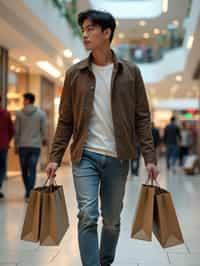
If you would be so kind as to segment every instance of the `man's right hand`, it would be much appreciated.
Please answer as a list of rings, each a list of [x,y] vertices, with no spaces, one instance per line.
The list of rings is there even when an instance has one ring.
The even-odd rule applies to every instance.
[[[55,179],[56,175],[56,172],[58,168],[58,163],[52,162],[48,163],[48,164],[46,168],[46,171],[47,175],[50,180],[50,183],[53,183]]]

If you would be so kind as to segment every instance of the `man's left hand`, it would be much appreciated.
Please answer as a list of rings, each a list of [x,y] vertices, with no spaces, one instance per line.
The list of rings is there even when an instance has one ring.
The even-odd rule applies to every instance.
[[[159,174],[159,173],[158,169],[156,165],[152,163],[147,163],[146,167],[148,174],[148,178],[151,180],[156,180]]]

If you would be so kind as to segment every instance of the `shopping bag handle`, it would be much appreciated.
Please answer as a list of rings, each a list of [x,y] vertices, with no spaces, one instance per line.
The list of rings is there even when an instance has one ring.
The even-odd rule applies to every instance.
[[[43,185],[44,188],[47,184],[49,180],[49,178],[47,177]]]
[[[150,184],[149,183],[150,180],[151,182],[152,187],[154,184],[154,182],[156,186],[159,187],[160,187],[160,185],[158,181],[156,180],[158,179],[150,178],[149,175],[145,183],[145,185],[146,185]],[[159,177],[159,176],[158,175],[158,177]]]
[[[58,185],[57,184],[55,178],[53,183],[50,183],[50,179],[48,176],[43,185],[44,188],[48,183],[49,181],[49,183],[48,187],[50,191],[53,191],[54,187]]]

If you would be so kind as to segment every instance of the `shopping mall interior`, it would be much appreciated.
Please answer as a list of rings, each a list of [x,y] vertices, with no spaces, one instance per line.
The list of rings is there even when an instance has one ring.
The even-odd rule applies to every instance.
[[[200,217],[198,210],[200,199],[200,64],[200,0],[16,0],[0,0],[0,83],[1,107],[9,111],[14,125],[17,113],[23,108],[23,94],[31,91],[35,96],[35,105],[43,111],[47,117],[48,131],[47,144],[41,148],[41,152],[37,168],[37,175],[36,186],[42,186],[46,179],[45,169],[47,165],[52,142],[59,115],[59,107],[66,70],[88,56],[87,52],[82,44],[81,31],[77,21],[77,14],[83,10],[92,9],[110,12],[116,20],[116,29],[111,46],[117,57],[139,67],[144,81],[151,113],[151,118],[159,140],[156,148],[159,172],[158,181],[159,185],[171,193],[172,198],[184,240],[180,245],[164,248],[160,244],[154,234],[151,241],[144,241],[131,238],[131,230],[141,187],[146,182],[147,174],[143,157],[130,161],[123,207],[121,218],[121,232],[113,265],[124,266],[200,266]],[[19,160],[19,156],[15,151],[14,137],[10,143],[7,156],[7,169],[2,189],[5,198],[0,198],[0,266],[92,266],[81,264],[77,237],[78,210],[72,175],[72,167],[70,155],[70,145],[66,149],[61,166],[58,170],[56,179],[57,183],[63,185],[70,225],[59,245],[51,246],[41,246],[37,243],[21,240],[21,234],[28,203],[24,198],[24,188]],[[167,146],[165,142],[165,130],[170,121],[171,117],[175,117],[177,127],[183,140],[188,133],[187,144],[178,142],[178,153],[174,167],[170,170],[166,163],[167,151]],[[99,218],[99,233],[103,223]],[[170,223],[170,216],[165,219]]]

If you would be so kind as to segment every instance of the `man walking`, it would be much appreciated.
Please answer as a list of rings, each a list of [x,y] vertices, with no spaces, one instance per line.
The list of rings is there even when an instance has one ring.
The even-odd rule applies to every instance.
[[[192,135],[192,133],[190,129],[188,124],[184,121],[183,120],[182,125],[180,131],[181,139],[180,143],[179,160],[180,166],[183,167],[184,163],[186,158],[189,154],[190,149],[192,145],[193,140]]]
[[[144,86],[139,69],[135,66],[118,59],[110,47],[115,28],[115,21],[111,14],[94,10],[79,13],[78,21],[82,31],[84,47],[91,52],[88,58],[71,67],[66,74],[61,101],[59,118],[56,132],[50,155],[50,162],[47,167],[47,173],[53,183],[57,169],[60,165],[65,150],[73,134],[73,142],[71,146],[71,153],[73,176],[79,210],[78,236],[82,265],[87,266],[107,266],[113,264],[120,230],[120,215],[122,208],[128,169],[129,161],[136,158],[135,136],[139,139],[141,150],[145,160],[149,178],[157,178],[157,171],[154,147],[151,133],[150,114]],[[101,213],[103,220],[103,226],[101,234],[100,251],[98,245],[97,224],[99,213],[98,206],[99,190],[101,203]]]
[[[155,149],[157,150],[160,144],[161,144],[161,140],[159,130],[152,121],[152,133]]]
[[[176,118],[173,116],[170,121],[170,122],[166,127],[164,131],[164,142],[166,146],[166,160],[167,170],[172,169],[172,170],[175,174],[176,168],[175,170],[176,164],[176,162],[178,158],[179,148],[179,143],[181,139],[180,130],[178,126],[176,124]]]
[[[47,138],[47,128],[46,117],[44,113],[38,108],[33,105],[35,100],[35,96],[31,93],[26,93],[23,95],[24,101],[24,107],[21,111],[17,112],[16,119],[16,128],[15,141],[16,153],[19,153],[20,162],[22,173],[23,180],[26,192],[25,195],[26,200],[28,201],[30,193],[33,188],[35,184],[36,178],[36,171],[37,163],[39,158],[41,145],[46,142]]]
[[[9,145],[10,142],[14,134],[14,127],[11,118],[10,113],[1,107],[1,103],[2,99],[0,95],[0,198],[4,198],[4,195],[2,191],[3,181],[5,177],[6,173],[6,168],[7,156]]]

